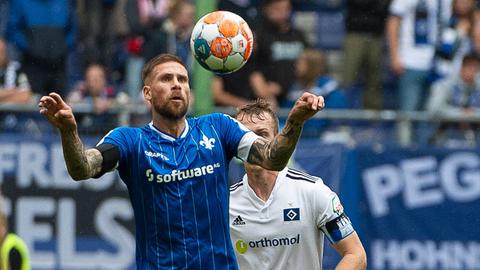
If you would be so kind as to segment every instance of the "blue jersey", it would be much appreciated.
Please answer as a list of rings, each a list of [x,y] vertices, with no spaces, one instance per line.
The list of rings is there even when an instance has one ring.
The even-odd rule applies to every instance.
[[[237,269],[235,255],[231,245],[229,230],[229,198],[228,165],[233,155],[245,160],[252,144],[258,137],[234,119],[223,114],[212,114],[203,117],[186,119],[186,128],[179,137],[175,138],[156,129],[152,123],[142,128],[117,128],[110,132],[99,144],[106,143],[118,146],[120,153],[120,160],[117,168],[122,179],[127,186],[135,215],[136,231],[136,260],[138,269]]]

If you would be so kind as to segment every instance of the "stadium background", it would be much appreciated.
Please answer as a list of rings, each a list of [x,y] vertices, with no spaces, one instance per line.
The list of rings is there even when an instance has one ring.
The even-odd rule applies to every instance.
[[[349,130],[348,139],[330,141],[313,137],[303,137],[290,165],[321,177],[334,190],[338,192],[366,248],[369,260],[369,269],[480,269],[480,216],[477,212],[480,207],[480,150],[477,145],[456,147],[431,146],[426,143],[438,121],[480,121],[480,114],[467,117],[456,115],[437,117],[424,112],[409,114],[393,110],[395,100],[386,100],[386,110],[373,112],[355,106],[353,110],[326,111],[317,117],[343,121],[343,127]],[[125,188],[115,173],[110,173],[97,180],[75,183],[69,177],[66,171],[57,134],[35,114],[35,106],[0,104],[1,113],[6,115],[25,116],[26,122],[10,128],[2,124],[0,135],[0,181],[6,200],[5,206],[11,230],[19,234],[29,246],[33,269],[134,269],[134,252],[133,215]],[[341,68],[341,50],[343,39],[344,1],[334,0],[293,1],[296,12],[292,19],[312,36],[315,46],[327,51],[333,73]],[[194,71],[193,87],[197,92],[192,114],[201,114],[216,110],[231,112],[228,108],[214,108],[209,89],[211,74],[197,67]],[[137,105],[111,108],[111,114],[121,124],[139,125],[144,120],[144,112]],[[91,146],[97,142],[105,125],[93,126],[81,130],[82,140]],[[339,257],[327,246],[323,269],[333,269]],[[215,8],[214,1],[197,1],[197,14],[201,15]],[[231,166],[231,182],[237,181],[243,169],[234,160]],[[77,106],[80,117],[92,114],[90,107]],[[385,80],[385,91],[395,91],[390,87],[393,83],[387,73]],[[286,117],[285,111],[280,111],[281,119]]]

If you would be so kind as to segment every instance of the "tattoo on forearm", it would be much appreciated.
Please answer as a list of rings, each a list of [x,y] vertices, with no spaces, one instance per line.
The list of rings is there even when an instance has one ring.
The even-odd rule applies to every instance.
[[[287,164],[294,150],[300,136],[302,129],[302,125],[290,122],[287,121],[286,125],[278,135],[271,141],[266,140],[262,138],[257,139],[252,146],[250,152],[248,159],[248,162],[260,165],[265,168],[273,170],[282,170]]]
[[[72,131],[64,132],[61,133],[63,150],[64,156],[68,171],[71,177],[76,180],[81,180],[90,178],[100,172],[102,164],[103,158],[100,152],[96,149],[91,149],[85,150],[84,146],[81,141],[76,130]]]

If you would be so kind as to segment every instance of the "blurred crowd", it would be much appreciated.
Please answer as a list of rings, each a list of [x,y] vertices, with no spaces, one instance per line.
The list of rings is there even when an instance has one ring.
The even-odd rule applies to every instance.
[[[237,108],[256,98],[265,98],[276,108],[289,107],[305,90],[324,96],[328,109],[343,109],[350,108],[374,110],[390,109],[404,111],[428,111],[434,114],[451,113],[471,115],[480,111],[479,59],[480,53],[480,0],[325,0],[319,1],[297,0],[218,0],[218,9],[231,11],[240,15],[248,22],[254,33],[255,44],[252,57],[241,70],[229,75],[213,77],[211,89],[215,105]],[[195,22],[196,2],[189,0],[0,0],[0,103],[36,103],[38,97],[54,90],[61,93],[72,103],[82,103],[90,105],[95,116],[81,119],[85,127],[96,121],[105,126],[114,125],[114,119],[105,113],[113,106],[127,102],[142,103],[141,69],[144,63],[159,53],[172,53],[178,55],[192,71],[193,63],[189,38]],[[450,129],[461,130],[460,136],[469,136],[478,141],[480,136],[476,124],[444,123],[438,126],[430,139],[431,143],[441,143]],[[342,126],[341,122],[314,120],[305,127],[305,135],[320,136],[325,127]],[[318,41],[319,31],[330,32],[342,37],[337,48],[330,48]],[[319,14],[339,14],[342,20],[319,20]],[[331,59],[332,52],[340,52],[340,58]]]

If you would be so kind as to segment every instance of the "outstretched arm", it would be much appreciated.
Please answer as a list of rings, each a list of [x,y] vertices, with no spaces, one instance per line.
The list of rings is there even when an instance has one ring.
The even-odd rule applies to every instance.
[[[103,157],[99,150],[95,149],[85,149],[85,148],[78,135],[77,126],[71,107],[67,105],[57,93],[51,93],[47,96],[43,96],[40,100],[39,105],[41,114],[45,116],[51,124],[57,128],[60,132],[64,156],[67,168],[70,175],[75,181],[88,179],[98,174],[102,168]]]
[[[282,130],[273,140],[269,141],[263,138],[258,138],[252,145],[247,160],[250,163],[259,165],[266,169],[280,171],[286,166],[294,150],[300,136],[304,122],[313,116],[317,112],[324,108],[325,105],[323,97],[308,93],[304,93],[296,102],[289,114],[285,125]]]

